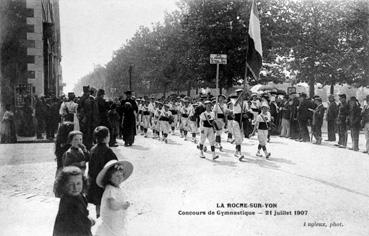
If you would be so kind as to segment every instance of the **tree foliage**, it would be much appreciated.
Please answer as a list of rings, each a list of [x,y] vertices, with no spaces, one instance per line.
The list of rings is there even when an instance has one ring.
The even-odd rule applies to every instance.
[[[140,94],[187,90],[200,87],[215,87],[215,65],[209,64],[209,55],[213,53],[228,54],[228,64],[220,66],[220,87],[229,88],[243,80],[245,72],[245,61],[248,26],[251,4],[249,0],[180,0],[176,11],[166,14],[163,23],[157,23],[149,27],[140,27],[134,36],[115,52],[113,58],[106,66],[106,87],[123,91],[129,87],[129,66],[133,65],[132,82],[133,89]],[[368,85],[369,55],[369,11],[368,2],[364,0],[267,0],[258,2],[263,50],[263,67],[258,81],[250,81],[251,84],[268,82],[301,81],[308,82],[311,86],[318,82],[327,85],[346,83],[357,85]],[[97,86],[85,76],[79,83],[89,83]]]

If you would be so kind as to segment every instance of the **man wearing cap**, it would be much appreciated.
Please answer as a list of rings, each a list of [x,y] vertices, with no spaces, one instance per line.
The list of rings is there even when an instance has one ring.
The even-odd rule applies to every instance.
[[[367,95],[366,98],[366,103],[363,108],[362,111],[362,120],[361,122],[365,136],[366,142],[366,150],[365,148],[364,153],[369,153],[369,95]]]
[[[242,130],[243,124],[242,126],[243,118],[243,114],[245,114],[248,109],[247,106],[247,101],[244,101],[243,96],[243,91],[242,89],[238,89],[237,91],[236,89],[237,97],[238,97],[234,105],[233,106],[233,113],[234,117],[233,124],[233,132],[235,140],[236,149],[235,154],[235,156],[240,158],[242,157],[241,150],[241,145],[243,141],[243,128]]]
[[[152,119],[153,138],[154,139],[160,139],[160,123],[159,118],[161,114],[163,105],[161,102],[157,101],[155,103],[154,113]]]
[[[89,86],[83,86],[83,94],[80,100],[79,101],[77,110],[79,119],[80,130],[83,134],[83,144],[87,147],[88,151],[92,146],[93,142],[93,132],[94,128],[98,125],[98,111],[97,104],[94,98],[91,94],[91,91]]]
[[[215,116],[214,112],[211,111],[212,106],[211,101],[205,101],[206,110],[202,113],[200,115],[200,143],[199,147],[200,151],[200,158],[205,158],[205,156],[203,150],[206,139],[208,139],[211,147],[213,161],[214,160],[220,157],[215,154],[215,135],[214,124]]]
[[[314,101],[316,105],[316,109],[312,109],[313,113],[312,130],[314,136],[316,140],[316,143],[314,144],[321,144],[322,138],[321,132],[321,128],[323,123],[325,109],[322,103],[322,99],[319,97],[315,97]]]
[[[149,102],[148,100],[144,100],[143,103],[142,110],[142,123],[144,131],[144,137],[147,138],[147,135],[148,129],[150,126],[150,117]]]
[[[109,108],[107,102],[106,102],[104,97],[105,93],[104,89],[99,89],[97,92],[96,100],[98,112],[99,112],[99,122],[98,126],[104,126],[108,128],[110,133],[111,133],[111,130],[108,119],[108,112]]]
[[[192,135],[192,140],[190,140],[196,144],[197,143],[196,134],[198,129],[199,115],[200,115],[198,107],[199,107],[197,103],[192,103],[194,104],[190,105],[189,114],[189,125],[190,131]]]
[[[338,129],[339,138],[337,146],[341,148],[346,148],[347,144],[347,123],[348,119],[349,107],[348,103],[346,101],[346,94],[339,94],[339,97],[340,103],[338,107],[338,116],[336,120]]]
[[[163,137],[163,141],[166,143],[168,143],[168,135],[170,131],[170,123],[169,125],[170,118],[172,115],[171,111],[169,111],[170,104],[164,104],[164,110],[162,110],[159,116],[159,122],[160,132],[162,133]]]
[[[300,134],[300,140],[298,141],[304,142],[308,142],[310,141],[310,137],[308,127],[308,120],[311,119],[312,115],[312,111],[308,109],[313,109],[313,107],[310,101],[306,98],[308,96],[304,93],[302,93],[299,100],[298,112],[297,115],[299,124]]]
[[[181,108],[180,111],[180,126],[181,138],[185,137],[184,138],[184,140],[187,141],[187,136],[189,129],[189,113],[190,109],[189,105],[189,101],[188,99],[184,99],[182,100],[184,104]]]
[[[137,98],[136,100],[138,108],[137,118],[136,123],[137,121],[137,130],[141,133],[139,134],[144,135],[144,131],[142,115],[143,111],[143,102],[141,98]]]
[[[354,96],[350,98],[349,105],[348,122],[348,126],[350,127],[352,143],[352,148],[351,146],[350,150],[359,151],[359,136],[361,125],[361,110],[360,105],[356,98]]]
[[[233,111],[233,99],[236,99],[237,97],[236,95],[232,95],[230,96],[229,97],[229,102],[227,104],[227,132],[228,130],[227,138],[227,142],[233,143],[233,132],[234,134],[233,127],[233,122],[234,118]]]
[[[329,95],[329,103],[328,107],[326,121],[327,119],[327,123],[328,139],[325,141],[336,141],[336,120],[338,113],[338,107],[335,101],[334,95],[330,94],[332,95]]]
[[[227,122],[226,112],[227,108],[227,106],[224,102],[226,98],[225,96],[221,94],[221,95],[218,96],[218,104],[215,105],[213,109],[213,111],[216,117],[220,129],[216,131],[216,137],[215,139],[216,143],[216,147],[220,149],[221,152],[222,150],[221,141],[221,137],[223,130],[224,127]]]
[[[171,129],[173,135],[174,133],[178,123],[178,116],[179,112],[178,109],[178,105],[174,97],[171,102],[168,104],[170,105],[169,109],[172,114],[173,120],[171,124]]]

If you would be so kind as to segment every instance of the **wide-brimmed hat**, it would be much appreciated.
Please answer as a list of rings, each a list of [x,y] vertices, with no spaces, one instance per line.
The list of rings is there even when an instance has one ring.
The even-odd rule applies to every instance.
[[[104,167],[99,173],[96,179],[96,184],[101,187],[103,188],[105,187],[103,184],[103,180],[108,170],[113,167],[114,169],[114,166],[118,166],[123,169],[124,175],[124,181],[131,175],[133,171],[133,164],[127,161],[122,161],[112,160],[108,162],[107,162]]]

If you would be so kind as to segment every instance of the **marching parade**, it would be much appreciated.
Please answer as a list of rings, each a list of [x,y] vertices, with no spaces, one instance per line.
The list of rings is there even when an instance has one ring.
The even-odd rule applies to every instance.
[[[364,0],[208,0],[103,1],[97,0],[62,1],[55,0],[0,0],[0,235],[51,235],[55,236],[196,235],[212,236],[265,235],[281,236],[292,235],[369,235],[368,217],[369,121],[369,3]]]

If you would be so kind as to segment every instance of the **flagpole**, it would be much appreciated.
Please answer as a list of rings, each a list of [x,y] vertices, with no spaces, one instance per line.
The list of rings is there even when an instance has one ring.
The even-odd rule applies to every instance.
[[[248,75],[247,66],[247,60],[248,56],[249,44],[248,34],[247,32],[246,43],[246,56],[245,67],[245,71],[244,86],[244,91],[248,83],[248,78],[247,73]]]

